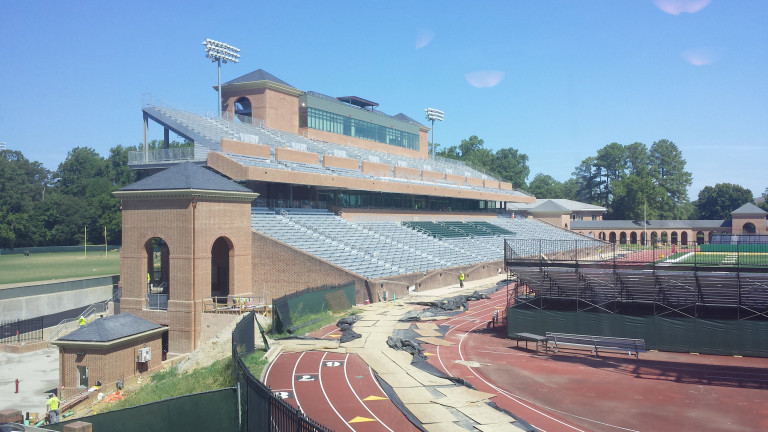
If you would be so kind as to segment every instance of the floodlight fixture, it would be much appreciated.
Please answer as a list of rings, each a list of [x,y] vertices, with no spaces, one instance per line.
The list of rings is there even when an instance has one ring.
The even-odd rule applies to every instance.
[[[240,56],[240,49],[225,43],[206,38],[201,44],[205,46],[206,58],[210,58],[212,62],[217,62],[218,66],[218,110],[219,118],[222,114],[221,77],[221,63],[238,63]]]
[[[426,115],[426,119],[432,123],[432,155],[435,156],[434,135],[434,124],[435,120],[442,121],[444,116],[444,112],[440,110],[432,108],[426,108],[425,111]]]

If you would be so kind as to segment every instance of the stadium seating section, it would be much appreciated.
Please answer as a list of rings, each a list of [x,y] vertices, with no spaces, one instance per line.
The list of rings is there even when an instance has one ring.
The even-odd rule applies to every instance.
[[[495,218],[488,221],[474,222],[450,222],[430,223],[450,231],[451,236],[438,237],[413,227],[413,222],[395,222],[373,221],[350,222],[325,210],[305,209],[281,209],[275,210],[253,207],[251,218],[253,230],[352,272],[371,279],[458,266],[504,260],[504,239],[524,235],[528,238],[562,238],[584,240],[583,236],[530,219]],[[446,226],[459,226],[467,231],[449,230]]]
[[[375,176],[363,173],[359,168],[355,170],[322,166],[323,158],[327,155],[356,159],[360,163],[367,161],[390,165],[390,175],[396,167],[402,167],[487,180],[491,177],[459,161],[437,157],[426,160],[311,139],[296,134],[265,127],[262,121],[248,118],[249,123],[215,117],[208,117],[159,105],[150,105],[143,108],[147,114],[187,136],[195,141],[194,154],[188,157],[201,161],[206,159],[209,152],[222,152],[221,139],[227,139],[250,143],[265,145],[270,148],[270,157],[258,157],[229,153],[223,153],[228,157],[244,165],[339,176],[366,178],[375,178],[382,181],[424,184],[438,184],[443,187],[456,188],[465,190],[488,191],[490,188],[469,184],[456,184],[443,180],[409,178],[396,178],[392,176]],[[317,164],[289,162],[275,158],[277,148],[286,148],[319,154]],[[519,195],[528,195],[524,192],[511,190],[504,192]]]

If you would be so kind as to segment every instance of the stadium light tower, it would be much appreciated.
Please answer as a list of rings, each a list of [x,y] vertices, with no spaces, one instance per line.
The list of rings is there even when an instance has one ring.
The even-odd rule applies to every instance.
[[[221,64],[229,62],[235,63],[239,62],[240,54],[239,56],[240,49],[230,45],[210,39],[206,38],[202,44],[204,45],[207,58],[210,58],[212,62],[217,62],[218,64],[218,116],[221,117],[222,113],[221,78]]]
[[[426,108],[425,111],[426,115],[426,119],[432,123],[432,156],[436,155],[435,154],[434,135],[434,124],[435,120],[441,121],[443,120],[444,112],[433,108]]]

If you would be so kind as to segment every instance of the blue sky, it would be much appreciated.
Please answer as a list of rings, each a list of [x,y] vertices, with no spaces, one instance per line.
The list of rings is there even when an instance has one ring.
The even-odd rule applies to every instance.
[[[529,156],[530,178],[541,172],[565,181],[582,160],[610,142],[651,144],[658,139],[672,139],[682,151],[694,179],[688,195],[694,200],[702,187],[728,181],[749,188],[757,197],[768,187],[765,168],[768,157],[768,3],[762,0],[669,0],[361,1],[186,1],[0,1],[0,60],[0,141],[54,170],[65,158],[69,148],[89,145],[105,157],[112,146],[138,144],[142,139],[141,103],[146,94],[171,106],[200,113],[216,112],[216,66],[204,57],[202,42],[207,37],[240,47],[242,62],[222,66],[223,82],[262,68],[302,90],[312,90],[335,96],[355,95],[380,103],[380,110],[390,114],[404,113],[420,121],[427,106],[445,110],[445,121],[435,124],[435,140],[445,147],[477,134],[491,150],[512,146]],[[150,126],[151,136],[161,137],[162,129]]]

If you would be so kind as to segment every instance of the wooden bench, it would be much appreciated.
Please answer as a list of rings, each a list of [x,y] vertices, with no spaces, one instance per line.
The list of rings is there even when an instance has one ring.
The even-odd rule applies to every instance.
[[[516,340],[516,346],[519,346],[519,341],[522,340],[525,342],[525,348],[528,349],[528,341],[536,342],[536,352],[539,353],[539,347],[543,346],[546,353],[547,349],[547,337],[539,335],[528,333],[515,333],[511,336]]]
[[[581,335],[569,334],[546,332],[546,338],[548,342],[547,350],[551,344],[554,349],[554,352],[558,352],[560,345],[583,347],[590,348],[598,357],[600,349],[607,350],[626,351],[630,355],[634,354],[636,358],[639,358],[639,352],[646,352],[644,339],[635,339],[601,336]]]

